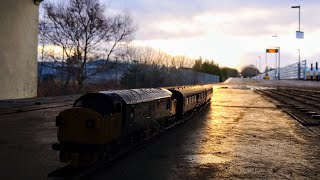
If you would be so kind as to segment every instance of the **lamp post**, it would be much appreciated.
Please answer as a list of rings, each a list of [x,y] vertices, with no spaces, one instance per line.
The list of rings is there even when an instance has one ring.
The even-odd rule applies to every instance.
[[[256,74],[257,77],[259,75],[258,62],[256,59],[256,72],[257,76]]]
[[[260,58],[260,62],[259,66],[260,72],[262,72],[261,67],[261,56],[258,56],[259,60]]]
[[[300,58],[300,49],[297,49],[299,54],[298,59],[299,60],[298,63],[298,78],[300,81],[300,75],[301,77],[300,73],[301,74],[300,70],[301,72]]]
[[[260,58],[259,64],[259,68],[260,74],[262,72],[261,67],[261,56],[258,56],[258,58]],[[261,75],[260,78],[261,80]]]
[[[298,6],[291,6],[291,8],[298,8],[299,10],[298,18],[299,22],[298,20],[299,25],[298,26],[299,28],[297,33],[296,38],[301,39],[303,39],[303,31],[302,33],[300,28],[301,14],[301,10],[300,12],[301,7],[300,5]],[[297,49],[299,53],[299,57],[298,68],[298,78],[300,81],[301,75],[300,76],[301,72],[300,55],[300,49]]]
[[[275,69],[278,69],[276,71],[277,77],[278,75],[277,79],[280,80],[280,46],[275,47],[278,49],[278,57],[276,58]],[[277,38],[278,36],[277,35],[273,35],[272,37]],[[277,61],[278,59],[278,63],[277,65]],[[277,66],[278,64],[278,68]]]
[[[278,48],[278,80],[280,80],[280,56],[281,58],[280,53],[280,47],[276,47]]]
[[[299,10],[298,19],[299,17],[299,33],[300,31],[300,6],[291,6],[291,8],[298,8]]]
[[[291,8],[298,8],[299,10],[298,18],[299,20],[299,27],[298,25],[299,28],[297,32],[296,30],[296,38],[299,39],[304,39],[304,32],[301,31],[300,25],[301,13],[300,12],[301,6],[291,6]]]
[[[268,59],[267,55],[268,53],[266,51],[265,56],[266,68],[266,72],[268,72],[270,68],[268,68]]]

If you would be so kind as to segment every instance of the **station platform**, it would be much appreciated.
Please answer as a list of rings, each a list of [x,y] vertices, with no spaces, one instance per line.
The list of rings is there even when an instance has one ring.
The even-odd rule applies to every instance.
[[[222,84],[228,85],[232,85],[251,86],[267,87],[282,88],[296,88],[305,89],[316,90],[320,90],[320,81],[316,81],[296,80],[268,80],[258,79],[238,78],[229,78]]]
[[[172,129],[162,135],[155,141],[142,149],[116,161],[113,165],[105,169],[98,171],[88,178],[91,179],[224,179],[320,179],[320,150],[319,135],[280,110],[273,104],[252,90],[253,84],[245,83],[224,83],[215,86],[211,102],[206,109],[180,126]],[[57,160],[59,154],[51,149],[51,144],[57,141],[56,137],[55,116],[62,110],[71,107],[63,102],[55,102],[66,106],[61,106],[30,111],[23,111],[0,115],[1,128],[0,133],[0,162],[1,166],[0,179],[46,179],[48,173],[65,166]]]

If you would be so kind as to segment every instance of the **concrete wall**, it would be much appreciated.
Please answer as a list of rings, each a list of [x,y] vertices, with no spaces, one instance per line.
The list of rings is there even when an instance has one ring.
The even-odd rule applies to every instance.
[[[33,97],[37,96],[37,51],[38,19],[39,7],[34,4],[33,0],[7,0],[1,1],[0,10],[0,88],[0,99],[11,99]]]

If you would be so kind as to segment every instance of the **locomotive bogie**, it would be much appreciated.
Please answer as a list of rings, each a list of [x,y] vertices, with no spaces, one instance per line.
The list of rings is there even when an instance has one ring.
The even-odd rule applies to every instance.
[[[78,153],[80,152],[63,151],[60,151],[59,158],[60,156],[60,161],[66,163],[70,163],[70,165],[75,166],[87,166],[92,164],[98,160],[103,156],[103,152],[102,151],[98,152],[96,151],[84,152]]]

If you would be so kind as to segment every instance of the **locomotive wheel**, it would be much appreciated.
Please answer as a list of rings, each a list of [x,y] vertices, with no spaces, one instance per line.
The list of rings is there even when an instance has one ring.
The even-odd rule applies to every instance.
[[[59,156],[61,162],[66,162],[71,164],[69,165],[76,167],[85,166],[89,166],[93,164],[99,160],[100,159],[104,157],[104,153],[102,152],[84,152],[80,153],[76,152],[69,152],[61,151]]]

